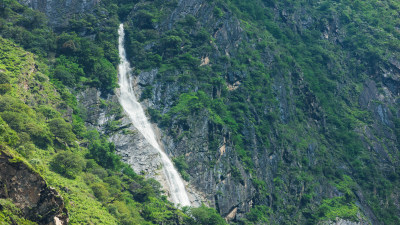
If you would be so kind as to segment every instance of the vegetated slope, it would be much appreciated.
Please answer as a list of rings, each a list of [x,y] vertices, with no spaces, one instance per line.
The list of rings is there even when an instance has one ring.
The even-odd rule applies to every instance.
[[[105,92],[110,91],[108,84],[116,80],[115,68],[109,65],[110,71],[104,71],[111,82],[107,84],[94,81],[101,72],[96,72],[96,64],[105,60],[104,48],[95,45],[85,38],[72,34],[75,42],[56,44],[66,33],[56,34],[45,25],[46,21],[43,15],[20,5],[15,1],[9,1],[7,5],[0,5],[1,14],[0,61],[0,142],[2,163],[8,162],[12,168],[16,168],[16,175],[26,169],[36,176],[40,176],[36,180],[52,187],[63,197],[63,203],[68,211],[63,214],[73,224],[180,224],[195,223],[194,218],[198,221],[210,219],[220,224],[225,222],[213,210],[205,207],[194,209],[186,209],[186,214],[174,207],[160,191],[160,184],[153,180],[146,180],[142,176],[136,175],[128,165],[122,163],[115,153],[114,145],[106,140],[106,136],[101,135],[95,130],[87,130],[82,119],[82,114],[78,108],[75,96],[60,81],[72,86],[79,82],[77,89],[93,84]],[[36,209],[35,202],[29,202],[31,198],[26,198],[25,193],[21,196],[11,195],[11,189],[2,186],[0,208],[0,223],[37,224],[45,224],[42,220],[53,212],[30,212]],[[85,67],[81,60],[57,51],[63,48],[73,48],[85,43],[91,46],[84,50],[96,49],[101,53],[85,59],[95,63]],[[9,176],[7,168],[2,166],[0,170],[1,178]],[[17,183],[23,183],[20,179],[28,179],[17,175],[11,179]],[[36,187],[23,186],[35,196],[39,194],[33,192]],[[20,45],[39,54],[37,55],[23,50]],[[6,37],[15,40],[19,45],[5,39]],[[40,21],[29,20],[33,17]],[[10,184],[8,179],[3,185]],[[51,200],[50,196],[42,201]],[[84,71],[94,69],[92,73]],[[45,197],[46,192],[39,193]],[[20,218],[27,217],[30,221]],[[104,63],[107,67],[110,61]],[[106,70],[100,65],[100,70]],[[16,200],[23,200],[23,204]]]
[[[138,89],[151,117],[164,131],[163,140],[167,150],[181,162],[186,162],[191,167],[177,165],[183,176],[203,192],[222,215],[240,222],[303,223],[314,223],[342,218],[351,221],[368,221],[375,224],[399,224],[400,209],[399,204],[399,82],[400,67],[399,50],[399,4],[394,1],[233,1],[192,1],[141,1],[120,6],[127,15],[127,51],[137,74]]]
[[[33,54],[24,51],[11,42],[1,39],[1,82],[2,92],[0,98],[1,103],[2,143],[11,147],[30,163],[46,180],[48,184],[56,188],[64,197],[67,202],[71,223],[82,223],[86,222],[112,224],[117,222],[116,218],[108,212],[107,208],[103,206],[101,202],[108,203],[109,207],[125,211],[126,215],[120,215],[129,219],[142,221],[132,194],[136,191],[143,190],[140,197],[147,198],[154,194],[151,184],[144,181],[126,168],[126,176],[116,166],[118,159],[109,148],[110,144],[101,139],[95,131],[87,131],[78,124],[71,125],[72,120],[71,109],[61,97],[50,82],[47,76],[48,71],[46,66],[35,62]],[[101,159],[110,159],[105,168],[100,166],[95,162],[100,160],[94,154],[103,155]],[[75,136],[84,135],[87,139]],[[135,189],[128,186],[136,184]],[[79,145],[86,145],[90,149],[83,147]],[[83,157],[93,158],[89,161]],[[76,128],[80,128],[79,133]]]

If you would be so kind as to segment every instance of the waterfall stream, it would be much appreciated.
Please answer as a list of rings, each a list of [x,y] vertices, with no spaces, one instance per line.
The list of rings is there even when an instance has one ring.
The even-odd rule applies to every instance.
[[[118,31],[119,37],[119,47],[120,63],[118,68],[119,78],[120,94],[119,99],[120,103],[132,122],[132,123],[150,144],[159,152],[163,166],[163,170],[169,187],[171,200],[176,204],[180,204],[182,206],[190,206],[190,202],[182,179],[170,160],[157,141],[155,133],[152,128],[152,127],[147,118],[141,105],[137,100],[132,87],[132,79],[130,69],[130,65],[126,57],[126,54],[124,46],[124,36],[125,36],[123,24],[121,23]]]

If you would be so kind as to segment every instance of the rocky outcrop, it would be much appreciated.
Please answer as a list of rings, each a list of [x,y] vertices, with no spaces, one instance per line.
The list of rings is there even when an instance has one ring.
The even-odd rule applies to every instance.
[[[120,108],[117,96],[116,95],[108,96],[107,103],[114,106],[112,107],[102,107],[101,103],[100,92],[96,89],[92,88],[81,92],[78,98],[81,105],[81,108],[87,110],[85,121],[89,127],[93,127],[104,133],[109,132],[110,140],[115,144],[117,153],[122,157],[123,161],[130,164],[136,173],[140,174],[144,174],[152,177],[156,176],[156,170],[161,167],[161,163],[158,157],[158,153],[150,144],[145,141],[143,136],[138,131],[131,123],[128,117],[123,114],[122,118],[116,118],[116,114],[112,113],[116,108]],[[108,129],[111,123],[115,123],[116,127],[112,130]]]
[[[137,174],[141,174],[148,178],[153,178],[160,182],[167,196],[169,192],[167,181],[162,169],[162,164],[160,155],[156,149],[147,142],[143,136],[131,122],[128,116],[121,111],[121,116],[114,113],[122,109],[119,103],[117,95],[109,95],[106,100],[100,99],[100,91],[94,88],[90,88],[80,93],[78,97],[80,104],[80,108],[87,111],[85,120],[88,127],[92,127],[109,136],[109,140],[115,144],[117,154],[120,155],[123,161],[131,166]],[[207,202],[201,191],[198,190],[186,183],[189,198],[195,207]],[[150,76],[156,75],[157,71],[153,71],[146,73]],[[101,101],[106,101],[107,106],[102,106]],[[137,82],[148,82],[150,78],[143,80]],[[114,124],[114,128],[110,130],[110,124]],[[154,127],[154,130],[158,131],[158,127]]]
[[[358,216],[359,222],[355,222],[353,221],[347,220],[340,218],[336,218],[336,220],[334,221],[324,221],[317,224],[320,225],[370,225],[371,223],[366,220],[359,215]]]
[[[27,219],[41,224],[50,225],[66,225],[68,222],[68,214],[67,210],[64,206],[63,198],[58,194],[56,190],[48,186],[43,178],[31,168],[17,157],[10,154],[5,149],[1,149],[0,154],[0,198],[11,199],[16,206],[21,209],[23,216]]]
[[[190,118],[184,129],[176,122],[172,125],[179,134],[173,134],[165,129],[161,130],[155,126],[154,129],[159,132],[160,143],[171,159],[183,155],[189,166],[190,181],[186,185],[193,205],[198,205],[202,203],[215,207],[225,217],[229,220],[234,220],[240,218],[252,208],[255,190],[250,177],[241,164],[226,129],[215,125],[210,120],[207,112],[202,112],[195,118]],[[121,118],[115,118],[115,110],[105,105],[115,105],[119,102],[116,95],[108,96],[104,105],[97,89],[87,89],[77,96],[82,110],[86,116],[85,120],[88,126],[94,127],[100,131],[109,135],[109,140],[115,144],[117,153],[121,156],[124,162],[129,163],[136,172],[156,179],[163,184],[165,180],[162,176],[160,159],[156,150],[146,142],[142,136],[122,112]],[[244,37],[240,22],[228,9],[222,9],[225,13],[220,17],[215,15],[214,6],[205,1],[191,0],[189,1],[178,1],[177,5],[167,19],[158,24],[157,31],[166,32],[187,15],[194,15],[200,25],[208,30],[214,39],[215,55],[230,57]],[[152,99],[146,100],[142,102],[145,108],[149,107],[166,112],[172,105],[177,95],[186,90],[185,84],[177,83],[163,83],[157,80],[158,68],[140,72],[132,82],[139,99],[146,87],[153,86]],[[236,88],[240,85],[240,81],[248,75],[243,71],[228,71],[227,76],[228,83],[237,84]],[[212,63],[206,55],[203,66],[210,66]],[[211,137],[218,146],[210,146]],[[214,154],[210,154],[209,148],[213,150],[221,149]],[[135,10],[131,13],[131,17],[136,18]],[[182,135],[188,130],[192,132],[188,135]],[[115,124],[111,132],[109,124]],[[249,132],[255,135],[253,130],[249,127]],[[176,137],[180,135],[184,136],[182,140]]]
[[[313,193],[312,205],[318,206],[323,199],[330,198],[338,195],[330,194],[335,188],[322,176],[316,181],[306,182],[292,175],[290,170],[311,172],[304,168],[303,162],[307,162],[309,168],[319,167],[325,160],[318,155],[325,146],[323,138],[318,138],[328,132],[327,116],[311,84],[307,83],[304,73],[296,63],[290,64],[288,70],[278,68],[275,57],[279,57],[275,50],[267,47],[261,50],[248,46],[246,47],[259,52],[262,56],[260,60],[270,72],[272,87],[276,105],[251,106],[251,99],[244,103],[249,106],[252,118],[243,118],[244,123],[239,134],[245,138],[246,148],[255,167],[253,175],[249,172],[239,158],[228,128],[214,124],[205,110],[196,111],[186,118],[171,117],[172,122],[166,127],[162,127],[161,139],[169,156],[183,156],[189,165],[190,183],[203,193],[209,202],[228,220],[238,220],[254,205],[266,205],[270,207],[281,203],[284,207],[293,206],[297,209],[303,207],[303,197],[306,192]],[[238,46],[246,45],[252,37],[243,32],[242,24],[229,9],[219,5],[220,15],[215,14],[215,5],[206,1],[198,0],[178,1],[168,16],[157,24],[153,24],[152,28],[160,37],[177,27],[180,22],[189,15],[194,16],[196,30],[205,29],[211,34],[213,50],[199,56],[199,66],[222,66],[221,72],[229,89],[233,93],[240,90],[240,83],[253,73],[244,69],[240,71],[225,64],[216,62],[221,57],[240,58]],[[346,78],[336,81],[332,88],[348,105],[359,103],[362,109],[368,110],[373,114],[373,126],[355,130],[364,141],[365,149],[370,148],[385,174],[393,173],[396,162],[391,156],[398,155],[392,129],[394,125],[396,102],[398,94],[398,82],[396,76],[396,61],[392,60],[393,69],[386,69],[387,74],[365,83],[365,89],[358,94],[347,90],[354,88],[346,85],[354,82]],[[139,96],[146,91],[145,87],[152,86],[151,96],[142,103],[164,114],[170,110],[180,94],[201,90],[201,81],[191,81],[190,85],[177,81],[157,79],[157,77],[172,76],[186,72],[180,70],[164,72],[156,68],[152,68],[145,72],[138,72],[135,89]],[[273,9],[276,20],[281,20],[283,27],[287,26],[299,33],[307,32],[317,26],[321,34],[320,38],[339,47],[346,36],[337,14],[332,11],[331,19],[320,23],[308,13],[306,8],[300,7],[294,10],[278,8]],[[256,130],[259,117],[268,116],[268,112],[277,112],[277,119],[270,117],[271,127],[267,140],[267,148]],[[278,128],[284,124],[296,124],[299,109],[305,117],[299,130],[284,141],[285,131]],[[375,217],[365,201],[358,197],[360,211],[376,224]],[[333,169],[342,168],[346,175],[354,172],[344,161],[331,158]],[[140,32],[142,28],[134,24],[141,9],[134,9],[131,14],[132,21],[126,21],[135,31]],[[289,216],[276,213],[271,220],[278,224],[293,218]],[[217,98],[219,90],[214,85],[207,95]],[[265,190],[257,190],[257,182],[264,182]],[[334,144],[328,144],[327,151],[332,153],[335,148]],[[256,107],[265,107],[263,116]],[[339,218],[339,224],[352,223]],[[377,82],[384,84],[378,93]],[[136,55],[130,55],[133,67]],[[301,141],[307,142],[302,147],[298,145]],[[150,48],[146,42],[144,52]],[[378,137],[385,137],[386,144]],[[193,28],[189,35],[196,33]],[[328,68],[336,65],[328,63]],[[309,133],[304,136],[301,132]]]

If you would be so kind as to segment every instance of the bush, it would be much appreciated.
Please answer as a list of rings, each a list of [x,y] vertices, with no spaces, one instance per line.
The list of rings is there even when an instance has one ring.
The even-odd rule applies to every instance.
[[[10,84],[0,84],[0,94],[2,95],[7,93],[11,91],[12,87]]]
[[[54,108],[47,105],[41,105],[40,107],[39,105],[38,112],[39,112],[47,119],[53,119],[61,116],[61,114],[56,110]]]
[[[108,199],[110,195],[106,187],[101,183],[96,183],[91,186],[91,187],[95,196],[101,201],[104,201]]]
[[[215,209],[206,207],[207,206],[203,205],[197,208],[193,208],[190,210],[190,214],[195,218],[196,224],[207,225],[223,225],[227,224],[223,218],[219,215]]]
[[[139,11],[136,17],[135,18],[135,25],[142,29],[152,29],[154,28],[153,21],[154,16],[150,13],[145,11]]]
[[[15,131],[9,128],[9,127],[5,121],[0,117],[0,142],[2,142],[7,144],[11,146],[15,145],[18,141],[19,139]]]
[[[65,152],[61,152],[54,156],[50,163],[50,167],[53,171],[58,173],[68,178],[73,179],[82,171],[85,166],[85,162],[83,158],[77,154],[69,151],[63,151]]]
[[[183,21],[182,20],[182,24],[190,27],[194,27],[196,25],[197,19],[192,15],[186,15]]]
[[[6,84],[10,83],[10,75],[5,73],[6,72],[0,72],[0,84]]]
[[[249,221],[254,222],[259,222],[268,223],[268,214],[271,213],[271,209],[266,206],[262,205],[258,205],[253,208],[252,208],[250,212],[246,214],[246,217]]]
[[[176,36],[170,35],[172,36],[167,36],[161,39],[161,50],[166,52],[172,55],[176,54],[179,50],[182,43],[182,39],[178,36]]]
[[[57,66],[54,72],[54,77],[61,81],[62,81],[62,83],[68,86],[72,86],[75,85],[75,79],[74,75],[69,72],[65,67],[61,66]]]
[[[117,169],[121,164],[119,156],[115,154],[115,148],[114,144],[109,142],[105,139],[92,140],[92,142],[89,147],[89,150],[90,154],[86,157],[89,158],[94,159],[99,165],[105,168],[112,169]]]
[[[145,202],[149,201],[150,197],[154,197],[155,196],[155,192],[152,185],[148,183],[144,183],[140,188],[135,190],[134,197],[135,200],[142,203]]]
[[[112,63],[105,59],[99,59],[94,65],[94,77],[98,79],[100,83],[100,87],[102,91],[111,92],[117,87],[117,72],[115,68],[112,64]]]
[[[62,118],[56,118],[49,121],[49,126],[50,130],[55,136],[55,137],[59,138],[65,142],[66,144],[71,145],[76,139],[75,135],[72,131],[72,125],[68,123]]]
[[[187,172],[187,170],[189,167],[185,160],[184,155],[177,157],[173,159],[173,160],[175,166],[178,170],[184,180],[189,181],[190,176],[189,175]]]

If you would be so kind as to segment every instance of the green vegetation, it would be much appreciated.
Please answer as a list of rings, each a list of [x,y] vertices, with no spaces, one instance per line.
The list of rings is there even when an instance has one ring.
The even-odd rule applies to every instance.
[[[21,213],[19,209],[9,200],[5,199],[0,199],[0,223],[3,224],[10,224],[29,225],[36,225],[37,223],[27,220],[21,217]]]
[[[117,85],[117,72],[115,68],[119,61],[117,43],[118,16],[112,10],[112,1],[103,1],[94,11],[93,15],[81,15],[79,19],[70,19],[68,29],[61,33],[55,33],[48,27],[45,15],[37,11],[33,10],[21,5],[14,0],[10,0],[1,8],[0,17],[0,33],[3,38],[11,39],[26,49],[43,58],[49,58],[52,72],[48,74],[51,78],[56,79],[66,86],[73,88],[82,87],[82,85],[100,88],[104,94],[112,92]],[[85,37],[77,35],[77,33],[86,33]],[[8,88],[4,85],[0,87],[0,91]],[[95,40],[91,40],[88,36],[96,36]],[[55,53],[55,60],[52,59],[53,55],[50,53]]]
[[[241,222],[245,224],[260,223],[267,223],[269,222],[268,217],[271,212],[271,209],[266,206],[260,205],[258,205],[251,209],[251,210],[248,214],[247,212],[246,218],[241,220]]]
[[[319,216],[323,219],[332,220],[332,221],[336,219],[337,217],[350,220],[353,221],[357,221],[357,214],[359,211],[358,207],[353,203],[346,202],[342,197],[335,197],[337,198],[328,199],[324,200],[320,206],[319,211]]]
[[[173,158],[173,162],[175,166],[181,175],[184,180],[189,181],[190,177],[187,171],[189,168],[189,167],[185,160],[184,156],[178,156],[180,157]]]
[[[116,154],[114,145],[96,131],[86,129],[77,106],[75,97],[61,84],[54,79],[52,84],[48,77],[53,71],[31,53],[25,51],[12,42],[0,37],[0,58],[1,74],[0,79],[3,84],[9,84],[10,88],[7,92],[0,95],[0,145],[2,149],[7,146],[14,155],[15,160],[22,161],[40,174],[50,186],[54,187],[63,197],[68,210],[71,224],[187,224],[192,223],[193,219],[178,209],[162,195],[161,186],[157,181],[151,179],[147,180],[143,177],[136,174],[129,165],[122,163]],[[36,224],[21,218],[23,214],[8,200],[0,200],[0,223],[9,223],[13,221],[19,224]]]
[[[192,208],[189,213],[195,220],[195,224],[204,225],[222,225],[226,224],[225,220],[219,215],[215,209],[209,208],[203,205],[197,208]]]
[[[61,152],[55,155],[51,162],[50,161],[51,169],[54,171],[68,178],[74,179],[82,171],[85,166],[84,163],[86,162],[77,154],[72,153],[74,152],[64,151],[66,152]]]

